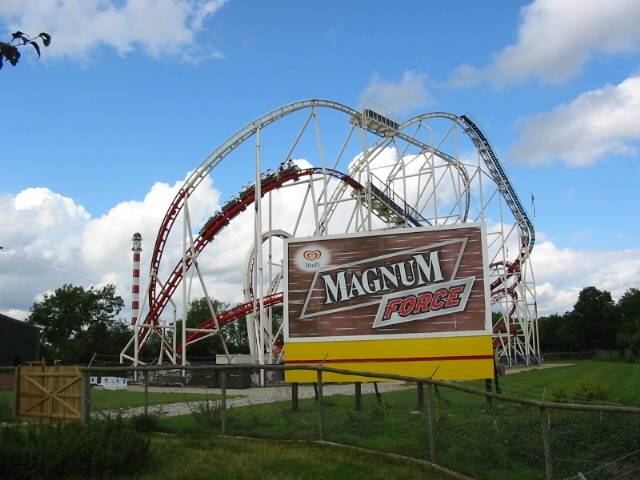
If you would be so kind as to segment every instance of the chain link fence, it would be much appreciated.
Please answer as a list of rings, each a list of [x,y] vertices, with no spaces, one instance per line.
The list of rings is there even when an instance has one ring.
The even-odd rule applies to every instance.
[[[308,441],[320,440],[415,458],[454,473],[454,478],[505,480],[555,479],[560,480],[623,480],[640,479],[640,408],[628,406],[583,404],[541,401],[516,396],[507,388],[498,393],[486,390],[481,383],[449,383],[420,378],[345,370],[324,366],[287,366],[220,365],[216,366],[84,368],[85,380],[97,375],[128,375],[136,378],[144,395],[144,406],[129,414],[154,412],[147,399],[151,384],[206,388],[212,399],[190,401],[187,409],[164,409],[166,415],[187,414],[194,426],[214,434]],[[318,381],[308,384],[287,384],[282,380],[285,369],[309,370]],[[354,375],[363,383],[331,384],[323,382],[327,373]],[[262,376],[266,379],[267,387],[246,389]]]

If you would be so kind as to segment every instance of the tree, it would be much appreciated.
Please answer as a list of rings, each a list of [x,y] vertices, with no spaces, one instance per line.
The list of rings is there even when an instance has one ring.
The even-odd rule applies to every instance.
[[[189,346],[187,350],[190,358],[203,357],[213,357],[219,353],[224,353],[219,334],[217,333],[212,336],[197,342]],[[211,316],[206,296],[199,299],[192,300],[189,306],[188,313],[187,328],[196,328],[201,324],[211,318]],[[227,305],[211,298],[212,305],[216,315],[227,309]],[[182,321],[178,321],[176,326],[177,330],[177,345],[181,344],[182,334]]]
[[[44,354],[50,360],[60,360],[64,363],[88,363],[95,352],[113,354],[119,353],[130,335],[128,326],[117,317],[124,304],[123,299],[115,294],[115,285],[107,285],[99,290],[92,287],[86,290],[82,287],[65,284],[52,294],[45,295],[43,300],[33,304],[27,323],[37,326],[41,329],[41,339]]]
[[[17,48],[26,45],[31,45],[36,51],[39,58],[41,54],[41,52],[38,42],[39,39],[45,47],[49,46],[51,41],[51,37],[48,33],[42,32],[37,37],[32,37],[20,31],[17,31],[12,34],[12,39],[10,43],[0,42],[0,69],[2,68],[4,60],[8,61],[12,66],[16,66],[21,56],[20,52]]]
[[[250,353],[246,324],[244,317],[222,326],[222,332],[230,354],[245,353]],[[224,352],[219,332],[188,347],[188,354],[191,359],[198,357],[212,357],[218,354],[223,354]],[[211,319],[210,310],[205,296],[199,299],[192,300],[189,306],[187,328],[196,328],[202,323]],[[282,306],[274,306],[273,310],[274,334],[277,332],[282,322]],[[212,305],[216,315],[230,309],[230,305],[211,298]],[[177,345],[181,343],[181,321],[177,321]]]
[[[620,318],[620,322],[618,334],[617,346],[622,349],[631,348],[636,355],[640,354],[640,289],[636,288],[630,288],[624,294],[618,302],[618,307]]]
[[[578,299],[572,310],[562,315],[553,315],[539,318],[539,330],[542,350],[548,352],[575,351],[585,351],[597,349],[624,349],[631,348],[636,351],[640,351],[640,290],[633,288],[629,289],[616,304],[608,291],[600,290],[595,287],[591,286],[582,289]]]
[[[616,306],[609,292],[591,286],[582,289],[578,299],[569,317],[575,328],[575,341],[576,349],[580,351],[595,349],[610,349],[615,348],[616,336],[618,325],[618,318]]]
[[[248,353],[249,349],[246,331],[246,324],[243,319],[239,319],[222,327],[225,342],[230,353]],[[203,340],[198,341],[188,347],[188,356],[193,359],[199,357],[213,357],[218,354],[223,354],[224,350],[219,332]],[[192,300],[189,306],[187,325],[188,328],[196,328],[204,322],[212,318],[206,296],[199,299]],[[229,309],[230,305],[211,298],[212,307],[214,311],[217,315]],[[177,344],[179,345],[181,341],[181,321],[177,321]]]
[[[575,331],[574,324],[569,320],[570,313],[566,313],[562,315],[554,314],[539,318],[538,323],[541,346],[542,352],[567,352],[576,350],[575,341]]]

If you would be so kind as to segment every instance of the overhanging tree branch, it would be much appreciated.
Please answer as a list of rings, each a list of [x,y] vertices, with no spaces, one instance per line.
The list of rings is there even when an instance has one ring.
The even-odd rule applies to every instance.
[[[8,61],[13,67],[17,64],[20,58],[21,54],[18,48],[27,45],[31,45],[36,51],[39,58],[41,54],[41,50],[38,41],[42,42],[44,47],[48,47],[51,42],[51,37],[48,33],[42,32],[39,35],[32,37],[20,31],[17,31],[12,34],[12,39],[10,43],[0,42],[0,69],[2,68],[4,60]]]

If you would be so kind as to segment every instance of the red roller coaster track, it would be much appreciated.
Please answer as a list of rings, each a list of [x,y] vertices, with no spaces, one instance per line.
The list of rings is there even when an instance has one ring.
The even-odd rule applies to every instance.
[[[167,281],[154,299],[151,294],[155,282],[151,282],[149,296],[151,298],[149,311],[145,318],[144,325],[157,325],[161,314],[182,280],[184,270],[189,269],[194,259],[224,228],[233,219],[255,201],[255,188],[249,188],[242,191],[239,197],[233,198],[223,206],[222,210],[208,220],[184,257],[184,268],[182,259],[176,264]],[[333,169],[311,168],[301,170],[295,164],[274,173],[264,175],[261,181],[261,192],[263,196],[270,191],[276,190],[288,182],[298,180],[302,177],[307,177],[320,174],[325,174],[341,180],[357,190],[365,188],[350,176]],[[152,257],[152,272],[156,272],[169,232],[184,201],[184,192],[182,189],[175,198],[161,225]],[[251,312],[253,308],[253,301],[239,306],[221,314],[217,317],[219,324],[228,323]],[[265,306],[274,305],[282,302],[282,294],[276,294],[264,298]],[[145,341],[150,331],[149,327],[143,327],[140,332],[141,345]],[[191,332],[191,341],[206,333],[203,332]],[[205,324],[215,323],[212,319]],[[199,328],[210,328],[208,325]]]
[[[256,310],[254,310],[254,303],[250,302],[239,305],[218,315],[217,320],[220,327],[243,317],[261,308],[260,303],[263,303],[262,307],[268,307],[283,303],[283,293],[279,292],[265,297],[261,301],[257,301]],[[197,331],[192,331],[187,336],[187,345],[188,345],[207,335],[207,332]],[[210,319],[198,325],[197,329],[214,329],[216,326],[214,319]],[[181,344],[177,348],[178,353],[181,353]]]
[[[193,244],[193,254],[190,248],[185,256],[186,266],[183,270],[182,258],[176,265],[169,278],[155,298],[151,296],[155,282],[151,283],[149,295],[152,300],[144,324],[158,324],[159,317],[182,280],[184,270],[190,268],[195,257],[238,215],[255,201],[255,188],[243,189],[239,196],[226,203],[218,213],[208,220]],[[302,170],[292,165],[286,169],[264,176],[261,182],[262,195],[282,187],[285,183],[298,180],[302,177],[325,173],[346,183],[356,190],[362,190],[364,187],[350,176],[332,169],[312,168]],[[176,196],[161,226],[152,257],[152,271],[156,271],[162,255],[168,234],[183,203],[184,193],[182,189]],[[490,268],[505,267],[505,272],[491,283],[490,290],[494,299],[504,296],[518,297],[514,287],[505,287],[506,280],[515,275],[517,284],[520,274],[520,256],[513,262],[498,262],[490,264]],[[250,314],[256,307],[253,300],[219,314],[216,319],[220,327]],[[265,297],[256,303],[264,302],[264,308],[283,303],[283,293],[276,293]],[[192,331],[187,336],[187,344],[193,343],[209,333],[201,331]],[[198,329],[206,330],[216,328],[215,320],[212,318],[199,325]],[[140,332],[141,344],[145,342],[151,329],[143,327]],[[493,328],[495,332],[506,331],[504,321]],[[177,347],[178,353],[181,353],[181,347]],[[513,314],[514,307],[509,314]]]

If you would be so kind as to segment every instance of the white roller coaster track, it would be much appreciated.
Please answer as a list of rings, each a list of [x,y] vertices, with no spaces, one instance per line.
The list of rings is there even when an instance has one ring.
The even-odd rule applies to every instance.
[[[263,201],[260,189],[260,133],[262,129],[293,113],[308,110],[303,126],[284,159],[290,158],[304,131],[321,108],[345,114],[352,126],[345,142],[345,146],[356,128],[379,137],[371,146],[363,145],[361,152],[350,165],[349,176],[354,179],[364,179],[365,188],[357,191],[356,201],[369,210],[369,221],[367,225],[361,213],[361,223],[354,228],[372,228],[370,218],[372,207],[372,175],[369,169],[374,159],[389,146],[401,142],[416,149],[431,165],[433,188],[430,198],[436,203],[436,192],[444,175],[435,183],[435,160],[458,174],[458,183],[452,180],[451,185],[455,193],[455,202],[452,208],[459,213],[439,218],[425,218],[425,222],[436,225],[450,221],[459,222],[484,220],[485,202],[481,201],[476,213],[478,218],[469,218],[472,201],[473,182],[481,181],[482,174],[489,176],[517,224],[505,233],[505,226],[497,241],[502,252],[495,255],[494,304],[503,304],[502,313],[496,324],[502,329],[496,336],[496,345],[501,355],[509,361],[537,361],[539,354],[535,316],[535,286],[526,279],[532,277],[529,259],[535,240],[533,225],[490,144],[482,131],[468,116],[439,112],[421,114],[402,123],[388,121],[381,123],[375,115],[357,111],[339,103],[325,100],[305,100],[282,107],[264,115],[237,131],[212,152],[189,176],[172,202],[160,226],[151,260],[149,284],[145,295],[149,308],[145,318],[142,311],[134,326],[134,335],[121,356],[121,360],[129,359],[139,364],[139,349],[154,331],[163,337],[170,327],[159,328],[158,323],[159,317],[168,301],[175,304],[171,298],[163,298],[162,293],[169,287],[173,293],[193,264],[205,291],[206,287],[199,269],[189,217],[188,199],[200,184],[222,160],[251,137],[256,136],[256,210],[260,212],[260,205]],[[457,157],[421,140],[408,130],[433,120],[443,120],[460,127],[473,144],[484,166],[471,175],[467,170],[469,166]],[[180,212],[182,213],[184,254],[176,269],[182,269],[182,274],[164,284],[159,281],[159,268],[169,234]],[[324,176],[324,189],[317,198],[321,199],[324,192],[324,208],[318,216],[314,234],[324,234],[337,208],[344,201],[350,182],[339,182],[328,200],[327,169],[322,162],[320,170]],[[401,159],[393,168],[386,181],[390,189],[393,182],[400,179],[406,183],[405,161]],[[518,231],[518,257],[513,260],[507,259],[508,249],[505,245],[514,229]],[[260,325],[251,335],[253,344],[262,345],[260,359],[264,361],[265,340],[256,338],[262,330],[263,316],[261,310],[254,318],[260,318]],[[161,344],[170,361],[175,362],[177,358],[175,345],[163,338]],[[256,284],[251,290],[249,279],[245,279],[245,293],[252,290],[265,294]],[[420,210],[420,196],[414,206],[407,200],[408,208]],[[256,226],[256,240],[266,233],[260,227]],[[262,261],[257,258],[247,266],[258,264],[261,269]],[[186,305],[186,288],[183,283],[183,306]],[[273,293],[275,287],[272,282],[269,286],[269,294]],[[135,345],[133,358],[127,351]],[[219,328],[214,311],[215,329]],[[313,181],[309,179],[309,189],[313,189]],[[204,244],[198,237],[200,248],[204,248]],[[254,299],[254,305],[259,308],[261,304]],[[182,362],[186,363],[186,355],[182,355]],[[315,205],[316,214],[321,210]],[[267,335],[272,342],[274,335]],[[356,206],[353,215],[358,216]],[[181,349],[186,348],[186,339]],[[404,226],[411,225],[405,220]]]

